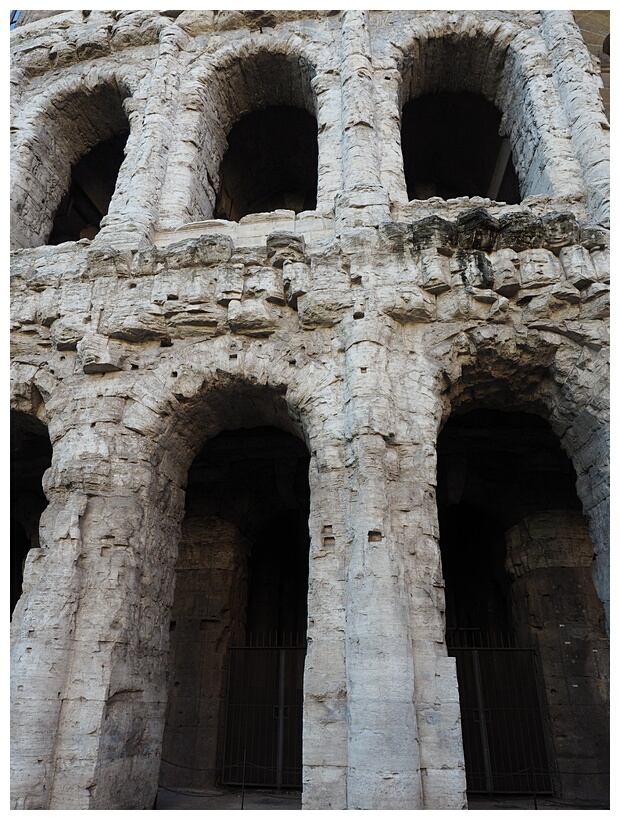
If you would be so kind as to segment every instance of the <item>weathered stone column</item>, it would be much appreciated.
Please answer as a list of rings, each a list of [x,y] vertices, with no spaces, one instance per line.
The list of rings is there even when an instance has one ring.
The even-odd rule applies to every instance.
[[[389,330],[363,318],[343,325],[346,362],[345,427],[348,472],[347,535],[350,546],[346,575],[346,674],[349,723],[347,808],[352,809],[379,809],[387,805],[395,809],[423,808],[415,704],[413,659],[401,547],[393,532],[387,490],[387,452],[391,431],[391,387],[387,372]]]
[[[345,517],[345,472],[343,448],[329,438],[319,444],[310,461],[309,478],[311,493],[309,528],[310,535],[307,650],[304,674],[303,760],[303,808],[308,810],[347,809],[347,760],[348,752],[347,695],[345,678],[345,571],[347,532]]]
[[[600,92],[602,81],[593,67],[593,59],[585,45],[571,10],[544,10],[540,12],[542,19],[542,32],[571,131],[572,144],[580,163],[586,187],[589,208],[594,222],[605,224],[609,221],[610,195],[609,181],[610,153],[610,133]]]
[[[591,572],[593,549],[584,517],[576,511],[553,510],[529,516],[506,532],[506,568],[513,578],[512,597],[515,627],[522,645],[531,645],[536,649],[544,683],[559,789],[562,798],[583,800],[585,796],[602,803],[609,792],[609,680],[607,675],[609,646],[603,630],[603,608],[594,588]]]
[[[139,245],[151,243],[158,218],[160,194],[165,176],[169,151],[174,135],[174,119],[178,103],[177,92],[183,66],[183,48],[188,42],[187,35],[176,25],[162,22],[159,34],[159,51],[145,96],[145,107],[142,115],[134,109],[136,103],[131,99],[124,104],[132,129],[129,140],[137,143],[133,148],[134,166],[127,169],[123,166],[123,173],[115,191],[110,208],[111,213],[102,219],[100,231],[96,238],[97,244],[104,245],[108,244],[133,250]]]
[[[420,769],[424,810],[466,809],[466,781],[459,696],[455,659],[448,656],[445,638],[445,603],[436,496],[437,472],[437,435],[443,408],[437,370],[438,362],[426,353],[429,347],[425,334],[426,324],[408,325],[393,333],[389,363],[392,390],[391,399],[396,423],[395,436],[390,442],[387,470],[391,485],[389,498],[393,531],[400,542],[404,557],[415,680],[415,704],[420,752]]]
[[[353,226],[364,225],[375,225],[389,218],[389,198],[380,181],[379,147],[375,118],[374,79],[370,51],[370,42],[368,24],[368,12],[348,10],[342,13],[341,113],[343,136],[343,181],[344,191],[336,197],[336,216],[341,223]]]
[[[126,426],[111,421],[123,414],[124,398],[101,394],[96,416],[79,412],[86,396],[69,401],[66,394],[48,405],[54,457],[44,485],[50,502],[41,523],[41,549],[30,559],[13,648],[13,724],[15,733],[14,760],[19,766],[13,782],[18,808],[71,809],[151,808],[156,792],[166,696],[169,611],[173,593],[173,567],[184,495],[176,483],[160,473],[158,445]]]
[[[79,524],[87,503],[86,495],[78,490],[65,492],[63,499],[50,496],[50,503],[40,519],[40,546],[29,551],[24,572],[23,593],[13,615],[11,629],[11,809],[47,809],[53,776],[56,733],[63,704],[62,695],[71,664],[72,636],[80,584],[78,562],[82,547]]]

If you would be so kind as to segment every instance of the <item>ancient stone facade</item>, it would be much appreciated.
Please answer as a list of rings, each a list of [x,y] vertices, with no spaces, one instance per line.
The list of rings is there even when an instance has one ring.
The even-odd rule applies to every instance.
[[[394,11],[169,11],[63,12],[16,27],[12,34],[11,285],[12,319],[12,559],[16,565],[12,623],[12,807],[19,809],[144,809],[152,806],[159,784],[205,788],[221,782],[301,787],[304,809],[461,809],[473,791],[541,791],[561,799],[605,805],[608,786],[608,668],[605,612],[609,601],[608,371],[609,213],[608,125],[599,93],[600,77],[570,11]],[[503,669],[502,706],[510,706],[516,672],[501,653],[533,659],[526,688],[539,742],[535,749],[495,729],[488,677]],[[471,729],[465,700],[470,682],[475,712]],[[501,771],[494,743],[514,761]]]

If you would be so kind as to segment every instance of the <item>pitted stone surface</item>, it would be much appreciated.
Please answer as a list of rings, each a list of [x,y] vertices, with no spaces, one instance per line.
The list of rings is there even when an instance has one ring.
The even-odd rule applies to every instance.
[[[239,595],[244,533],[202,509],[183,526],[188,470],[205,442],[224,430],[273,425],[303,440],[310,456],[308,643],[304,682],[303,809],[462,809],[467,802],[457,676],[445,642],[445,606],[436,501],[438,432],[451,414],[482,407],[539,413],[548,420],[572,462],[596,560],[576,556],[574,566],[593,575],[599,599],[609,604],[609,253],[607,136],[586,49],[565,11],[386,11],[69,11],[31,22],[13,31],[12,236],[11,278],[12,410],[46,424],[54,454],[41,477],[48,504],[26,562],[23,592],[12,619],[13,809],[148,809],[157,791],[168,692],[169,634],[176,572],[226,573],[225,586]],[[408,97],[451,85],[492,98],[502,110],[523,194],[517,206],[475,197],[408,201],[400,149],[400,111]],[[253,213],[237,222],[213,218],[226,135],[239,116],[268,104],[303,106],[318,118],[319,163],[316,211]],[[54,246],[44,245],[75,157],[104,137],[89,107],[93,99],[130,124],[130,133],[114,196],[97,237]],[[514,530],[511,573],[532,571],[533,516]],[[191,552],[203,537],[191,527],[210,522],[212,541],[235,544],[218,569]],[[210,634],[215,644],[227,630],[227,613]]]

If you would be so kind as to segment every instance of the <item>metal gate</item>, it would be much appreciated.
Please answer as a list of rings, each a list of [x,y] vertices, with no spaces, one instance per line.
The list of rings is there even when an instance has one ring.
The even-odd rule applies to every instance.
[[[456,658],[468,793],[516,793],[539,794],[552,793],[552,783],[538,692],[537,673],[534,651],[530,649],[485,647],[453,647],[449,648],[449,654]]]
[[[287,788],[302,788],[302,754],[301,750],[303,691],[303,672],[306,646],[268,647],[235,647],[229,650],[229,676],[227,716],[222,778],[224,784]]]

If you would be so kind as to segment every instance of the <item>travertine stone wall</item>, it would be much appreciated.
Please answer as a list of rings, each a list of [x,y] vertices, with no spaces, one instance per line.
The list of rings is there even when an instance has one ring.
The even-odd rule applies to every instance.
[[[584,74],[582,44],[561,12],[240,12],[72,11],[19,27],[12,34],[13,64],[11,335],[13,347],[12,407],[46,422],[53,447],[52,465],[43,478],[49,504],[40,522],[40,551],[27,562],[23,595],[12,620],[13,808],[29,809],[150,809],[157,787],[168,689],[169,631],[188,470],[204,442],[226,429],[274,425],[303,439],[310,455],[308,650],[304,677],[303,804],[305,809],[464,808],[466,799],[456,672],[445,646],[443,585],[435,495],[437,434],[451,412],[479,406],[536,411],[548,419],[575,467],[595,554],[593,577],[599,599],[608,605],[608,329],[609,280],[608,181],[603,169],[607,134],[598,96],[570,91]],[[399,143],[399,112],[411,94],[443,88],[481,92],[502,109],[525,199],[511,206],[479,198],[407,202]],[[253,214],[236,223],[211,219],[227,129],[246,111],[283,102],[315,112],[319,127],[319,188],[316,212]],[[70,145],[85,150],[103,135],[85,101],[113,100],[103,108],[128,119],[131,131],[110,211],[97,238],[51,247],[44,244],[71,160]]]

